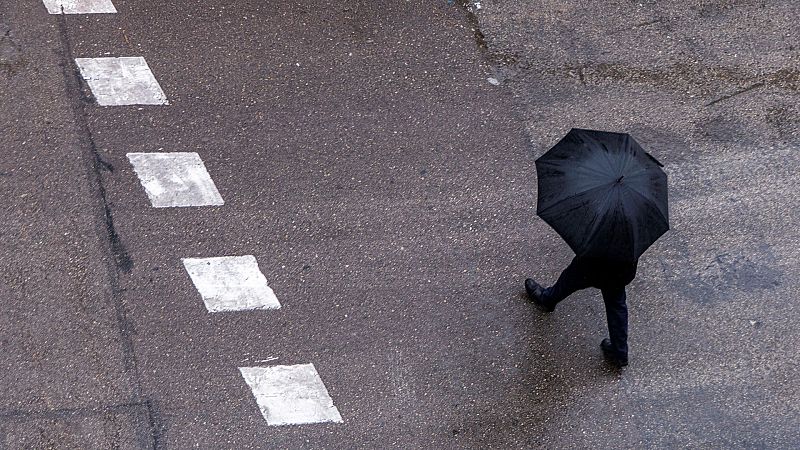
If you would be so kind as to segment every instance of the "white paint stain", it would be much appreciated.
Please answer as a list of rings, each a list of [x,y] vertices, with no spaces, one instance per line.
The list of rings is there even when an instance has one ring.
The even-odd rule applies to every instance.
[[[42,0],[49,14],[62,14],[62,6],[64,14],[86,14],[109,13],[117,13],[116,9],[110,0]]]
[[[147,105],[165,105],[169,104],[165,95],[144,58],[140,57],[103,57],[99,58],[75,58],[76,63],[80,70],[82,76],[86,81],[99,105],[104,106]]]
[[[166,207],[217,206],[225,204],[198,154],[193,152],[174,152],[172,153],[128,153],[127,156],[133,167],[153,206],[158,208]]]
[[[299,365],[279,365],[267,367],[239,367],[241,374],[252,391],[261,412],[269,425],[286,425],[331,422],[343,422],[340,414],[315,368],[313,364],[303,364]]]
[[[206,258],[182,258],[183,264],[200,294],[209,312],[220,312],[265,309],[278,309],[281,305],[260,270],[255,257],[251,255],[243,256],[230,256]]]

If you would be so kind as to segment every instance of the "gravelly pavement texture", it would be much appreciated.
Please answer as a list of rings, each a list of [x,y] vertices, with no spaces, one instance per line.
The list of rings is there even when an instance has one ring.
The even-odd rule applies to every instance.
[[[148,407],[138,394],[136,382],[125,374],[132,361],[120,333],[118,304],[112,299],[116,281],[105,262],[108,255],[103,245],[107,236],[102,204],[92,166],[91,149],[81,131],[81,123],[64,81],[57,24],[33,7],[16,7],[4,1],[0,6],[0,212],[0,404],[0,448],[128,448],[146,446],[151,441]]]
[[[628,447],[794,448],[800,443],[797,305],[798,264],[798,90],[797,7],[790,2],[700,4],[604,2],[602,7],[586,3],[488,1],[473,15],[457,5],[429,1],[275,2],[222,0],[214,3],[116,0],[118,15],[50,17],[37,0],[0,3],[0,303],[0,385],[0,448],[549,448]],[[534,160],[572,126],[628,132],[664,163],[670,176],[672,230],[646,254],[631,290],[631,366],[619,373],[603,363],[598,345],[606,332],[599,292],[583,291],[546,317],[529,307],[521,284],[527,275],[553,281],[570,257],[569,250],[535,214]],[[344,423],[269,427],[236,368],[241,366],[314,363],[343,418]],[[281,310],[209,314],[179,258],[253,254],[282,304]],[[198,151],[226,204],[202,208],[152,209],[125,154],[152,151]],[[169,106],[99,108],[75,72],[72,57],[143,56],[171,102]]]
[[[800,218],[798,214],[800,125],[798,104],[800,84],[800,5],[793,1],[583,2],[488,0],[477,13],[480,29],[494,67],[492,77],[511,93],[537,157],[572,127],[629,132],[665,165],[669,174],[672,230],[643,257],[638,278],[630,287],[632,366],[615,381],[599,378],[580,368],[560,362],[549,369],[565,384],[552,390],[564,396],[536,442],[556,446],[678,446],[794,448],[800,443],[800,354],[798,293],[800,245]],[[552,281],[570,253],[548,229],[529,242],[538,249],[529,259],[533,271]],[[563,324],[562,336],[543,328],[541,338],[551,342],[554,355],[569,345],[574,325]],[[595,300],[596,294],[580,295],[556,314],[584,315],[585,303]]]

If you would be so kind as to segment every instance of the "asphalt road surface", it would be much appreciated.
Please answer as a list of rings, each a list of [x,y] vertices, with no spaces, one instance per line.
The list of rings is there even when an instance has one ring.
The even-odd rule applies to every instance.
[[[796,448],[800,443],[800,369],[797,293],[800,251],[798,90],[800,86],[798,8],[794,2],[703,2],[688,8],[680,2],[611,2],[595,5],[499,0],[464,6],[442,0],[314,2],[115,0],[116,14],[50,15],[40,0],[11,0],[0,3],[0,399],[0,448],[638,448],[645,447]],[[607,333],[598,291],[580,292],[546,316],[527,304],[522,283],[528,275],[551,283],[571,257],[568,247],[535,215],[536,181],[533,161],[572,127],[628,132],[665,164],[670,177],[672,230],[646,253],[630,291],[631,366],[613,371],[602,359],[598,343]],[[239,368],[263,368],[312,364],[341,419],[290,425],[271,424]],[[182,259],[253,255],[281,308],[212,312]],[[157,207],[130,153],[197,153],[223,202],[185,207]],[[106,106],[91,76],[81,75],[75,58],[142,57],[169,104]]]

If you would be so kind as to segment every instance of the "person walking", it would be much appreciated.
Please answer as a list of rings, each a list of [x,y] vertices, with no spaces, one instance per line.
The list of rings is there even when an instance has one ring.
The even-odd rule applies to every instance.
[[[613,364],[620,367],[628,365],[628,315],[626,289],[636,275],[639,258],[655,241],[669,229],[668,212],[667,177],[658,161],[642,149],[629,134],[591,130],[573,129],[536,161],[538,180],[537,214],[557,232],[575,252],[575,257],[553,286],[546,288],[531,278],[525,280],[525,289],[532,303],[544,312],[552,312],[560,302],[576,291],[592,287],[600,289],[604,299],[609,336],[600,343],[604,356]]]
[[[554,285],[548,288],[543,287],[533,279],[527,278],[524,283],[526,291],[532,303],[544,312],[553,312],[557,304],[576,291],[592,287],[600,289],[604,300],[610,338],[602,339],[601,346],[604,355],[609,362],[619,367],[628,366],[628,314],[625,287],[635,278],[638,261],[629,262],[575,257],[563,271]]]

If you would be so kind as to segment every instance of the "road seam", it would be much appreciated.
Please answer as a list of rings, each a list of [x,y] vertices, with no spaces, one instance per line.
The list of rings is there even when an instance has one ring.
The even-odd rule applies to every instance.
[[[294,425],[327,422],[342,422],[342,418],[328,393],[313,364],[300,364],[292,366],[243,367],[239,369],[251,391],[268,425]],[[176,207],[221,206],[224,202],[199,155],[193,152],[171,152],[167,153],[130,153],[126,155],[154,208]],[[184,266],[202,297],[208,311],[214,312],[280,308],[280,304],[252,255],[208,258],[183,258]],[[144,57],[73,58],[67,34],[64,15],[69,12],[61,0],[60,28],[73,72],[82,76],[98,105],[104,106],[153,105],[170,105]],[[116,309],[128,362],[136,373],[136,395],[141,398],[142,391],[124,307],[117,294],[119,270],[130,271],[133,264],[125,251],[127,264],[119,265],[112,280]],[[86,98],[82,96],[76,107],[81,129],[88,138],[94,158],[94,169],[105,210],[108,230],[114,229],[100,170],[108,166],[99,156],[85,117]],[[160,428],[153,410],[148,409],[154,449],[159,447]],[[108,234],[113,248],[119,239],[115,232]],[[83,92],[78,78],[77,91]]]
[[[111,293],[109,299],[113,306],[121,348],[124,370],[129,376],[132,389],[130,404],[144,404],[147,408],[149,435],[147,440],[151,442],[154,449],[159,448],[160,437],[162,428],[158,412],[153,402],[143,396],[142,383],[131,335],[134,331],[121,297],[122,290],[119,280],[121,273],[130,273],[134,264],[116,230],[103,179],[103,171],[113,172],[114,168],[101,158],[88,123],[85,108],[90,101],[84,94],[78,68],[74,61],[72,46],[68,36],[65,15],[59,15],[58,26],[63,60],[61,64],[67,98],[71,100],[71,106],[76,126],[76,133],[87,156],[87,180],[90,185],[90,191],[96,192],[96,202],[103,213],[98,213],[98,237],[108,245],[104,247],[113,263],[107,265]]]

